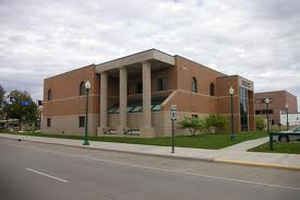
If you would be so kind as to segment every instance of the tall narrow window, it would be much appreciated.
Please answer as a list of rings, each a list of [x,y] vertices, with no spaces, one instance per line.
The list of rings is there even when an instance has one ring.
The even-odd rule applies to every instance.
[[[142,82],[138,82],[135,89],[135,93],[139,94],[142,93],[143,93],[143,83]]]
[[[157,79],[157,89],[158,91],[167,90],[167,78],[161,78]]]
[[[192,79],[192,92],[198,92],[197,80],[194,76]]]
[[[81,96],[86,94],[85,82],[83,80],[80,84],[79,91],[79,95]]]
[[[48,91],[47,98],[48,100],[52,100],[52,92],[50,88]]]
[[[240,114],[241,130],[244,131],[248,131],[248,112],[249,114],[248,105],[248,90],[245,88],[240,88]],[[266,110],[262,111],[265,112],[266,112]]]
[[[51,118],[47,118],[47,127],[51,127]]]
[[[79,116],[79,126],[80,128],[85,126],[85,116]]]
[[[210,85],[210,96],[215,96],[215,86],[212,82]]]

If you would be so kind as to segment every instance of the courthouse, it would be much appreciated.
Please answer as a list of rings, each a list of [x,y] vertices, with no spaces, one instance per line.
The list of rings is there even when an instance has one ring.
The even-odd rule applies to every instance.
[[[85,81],[89,80],[91,84],[88,101],[88,131],[90,136],[113,136],[158,137],[170,135],[171,123],[169,113],[171,105],[177,105],[177,122],[181,120],[186,116],[204,118],[212,114],[218,114],[226,116],[230,120],[231,113],[229,88],[234,88],[233,103],[234,109],[234,130],[238,132],[255,130],[254,95],[254,85],[252,81],[238,75],[227,75],[178,55],[170,55],[155,49],[145,51],[99,64],[94,64],[44,79],[44,92],[42,120],[42,131],[47,133],[81,135],[84,130],[86,99]],[[177,127],[176,134],[184,134],[184,130]]]

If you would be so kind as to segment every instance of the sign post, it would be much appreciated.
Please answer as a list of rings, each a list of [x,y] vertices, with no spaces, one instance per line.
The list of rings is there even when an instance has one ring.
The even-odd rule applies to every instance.
[[[176,109],[177,111],[176,105],[171,105],[170,113],[170,117],[172,125],[172,149],[171,153],[175,153],[175,138],[174,127],[174,123],[177,118],[177,116]]]

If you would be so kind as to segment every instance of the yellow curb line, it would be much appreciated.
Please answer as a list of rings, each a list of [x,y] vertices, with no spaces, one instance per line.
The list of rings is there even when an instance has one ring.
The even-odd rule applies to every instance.
[[[291,170],[300,171],[300,167],[296,167],[290,166],[285,165],[271,164],[256,162],[239,161],[234,160],[220,159],[214,159],[215,162],[225,163],[234,164],[249,166],[256,166],[260,167],[271,168],[284,169]]]

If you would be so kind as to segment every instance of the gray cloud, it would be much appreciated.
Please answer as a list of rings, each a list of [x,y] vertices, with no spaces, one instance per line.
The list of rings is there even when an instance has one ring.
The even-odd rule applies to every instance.
[[[217,0],[168,0],[110,1],[106,0],[96,1],[79,0],[75,1],[65,0],[58,1],[12,0],[0,0],[0,84],[9,90],[14,88],[28,90],[36,98],[42,98],[42,90],[43,78],[79,67],[93,63],[99,63],[132,53],[150,48],[156,48],[172,54],[182,55],[226,73],[231,74],[239,74],[255,81],[256,91],[287,89],[300,97],[300,34],[300,3],[296,0],[254,0],[250,1],[242,0],[229,0],[225,1]]]

